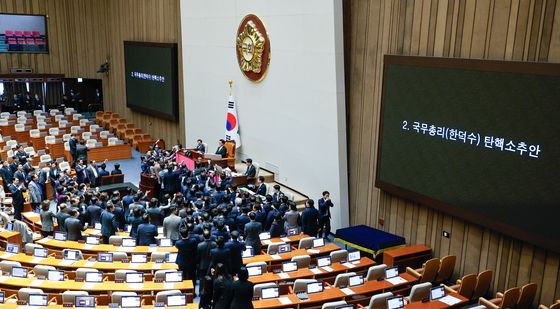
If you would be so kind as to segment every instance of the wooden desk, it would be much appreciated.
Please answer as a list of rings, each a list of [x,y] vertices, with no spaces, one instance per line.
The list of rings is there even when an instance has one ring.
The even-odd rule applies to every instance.
[[[74,271],[78,268],[94,268],[104,272],[113,272],[120,269],[126,269],[147,272],[154,272],[158,270],[175,270],[179,268],[176,263],[157,263],[148,261],[147,263],[138,263],[106,262],[93,262],[86,260],[79,260],[69,264],[67,261],[50,256],[46,258],[39,258],[22,253],[16,254],[8,253],[4,251],[0,251],[0,260],[3,260],[19,262],[25,266],[33,267],[37,265],[43,265],[52,266],[58,269],[62,269]]]
[[[23,212],[22,215],[22,221],[25,223],[35,232],[41,231],[42,227],[41,219],[39,214],[32,211],[28,212]],[[55,230],[58,230],[58,224],[54,223]],[[47,183],[46,186],[51,187],[50,183]]]
[[[301,239],[310,237],[310,236],[303,234],[297,234],[299,235],[284,237],[280,238],[280,237],[273,238],[266,240],[262,240],[261,242],[262,248],[266,248],[269,244],[274,243],[283,242],[292,244],[294,243],[298,243],[298,245]]]
[[[421,264],[431,258],[431,247],[423,245],[413,245],[397,249],[385,251],[383,254],[383,263],[390,267],[390,266],[397,265],[399,266],[399,272],[401,272],[408,267],[417,268],[421,267]]]
[[[297,249],[290,252],[276,255],[262,254],[256,255],[250,258],[243,258],[243,263],[246,264],[254,262],[265,262],[271,264],[276,263],[280,263],[284,261],[291,260],[292,257],[300,255],[310,255],[311,257],[325,255],[331,252],[336,250],[340,250],[340,247],[333,243],[329,243],[324,246],[316,249],[308,249],[310,250],[303,249]]]
[[[286,273],[278,273],[268,272],[258,276],[250,277],[248,280],[256,284],[271,282],[279,282],[289,280],[308,278],[312,278],[317,279],[327,277],[334,277],[340,273],[345,273],[349,271],[355,272],[359,270],[364,270],[376,264],[374,261],[367,257],[362,257],[359,263],[355,264],[350,264],[333,263],[330,267],[333,271],[317,267],[313,269],[306,268],[300,269],[297,271]],[[351,265],[354,267],[349,267]]]
[[[263,308],[294,308],[294,306],[298,308],[304,307],[317,306],[322,303],[346,299],[355,301],[351,296],[358,295],[363,295],[369,298],[371,295],[396,288],[412,284],[417,281],[415,277],[405,273],[400,274],[400,276],[407,281],[397,285],[393,285],[385,280],[381,281],[366,281],[363,285],[346,289],[341,289],[332,287],[328,288],[326,286],[324,291],[320,293],[309,294],[309,299],[305,301],[302,301],[294,294],[281,295],[280,298],[263,300],[253,301],[253,305],[255,309]],[[280,299],[289,300],[290,303],[282,304]],[[351,291],[350,295],[343,291]]]
[[[152,247],[148,246],[124,247],[116,246],[110,244],[90,245],[84,243],[80,243],[76,241],[59,241],[47,237],[36,241],[35,242],[42,245],[46,248],[52,249],[54,251],[61,251],[64,249],[68,249],[81,250],[83,254],[96,255],[100,252],[109,252],[116,251],[130,253],[143,253],[150,254],[153,252],[177,252],[176,247],[162,247],[156,246]]]
[[[107,292],[109,295],[113,291],[148,292],[156,292],[168,290],[178,290],[190,292],[195,291],[192,280],[186,280],[176,283],[169,283],[149,281],[142,283],[134,284],[124,283],[117,283],[113,281],[106,281],[99,283],[76,282],[75,280],[66,280],[62,282],[43,280],[39,280],[35,277],[19,278],[4,276],[0,276],[0,286],[11,289],[17,289],[26,287],[39,288],[48,291],[86,291],[94,293]]]
[[[405,305],[405,308],[410,309],[434,309],[453,308],[457,308],[466,305],[468,302],[470,300],[456,293],[446,293],[446,296],[452,296],[461,300],[462,301],[452,306],[446,304],[438,300],[426,302],[424,303],[420,301],[419,302],[415,302]]]
[[[9,309],[16,309],[25,308],[25,306],[17,305],[17,302],[13,301],[11,301],[12,299],[6,301],[6,303],[2,304],[2,308]],[[65,307],[61,304],[49,304],[48,306],[38,307],[31,307],[35,309],[40,309],[44,308],[49,309],[64,309],[69,307]],[[181,308],[192,309],[197,309],[199,308],[198,304],[190,303],[185,307],[181,307]],[[152,309],[155,307],[152,305],[142,305],[142,308]],[[97,306],[94,308],[99,309],[109,309],[109,307],[107,306]],[[10,301],[12,302],[7,302]]]
[[[19,232],[4,230],[6,229],[2,228],[0,230],[0,241],[7,243],[18,244],[21,249],[22,245],[21,236]]]

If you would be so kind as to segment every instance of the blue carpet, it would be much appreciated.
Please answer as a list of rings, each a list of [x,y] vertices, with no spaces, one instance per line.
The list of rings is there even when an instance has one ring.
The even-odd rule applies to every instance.
[[[125,177],[124,182],[130,182],[138,186],[140,181],[140,158],[142,154],[133,148],[132,151],[132,159],[126,160],[119,160],[109,161],[107,165],[107,171],[112,171],[114,163],[119,163],[121,167],[122,172],[124,173]]]

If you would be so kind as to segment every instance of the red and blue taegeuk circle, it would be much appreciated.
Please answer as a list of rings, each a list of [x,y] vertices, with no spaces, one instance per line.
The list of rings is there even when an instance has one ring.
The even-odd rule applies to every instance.
[[[226,129],[229,131],[234,130],[237,124],[237,120],[235,116],[231,113],[229,113],[227,114]]]

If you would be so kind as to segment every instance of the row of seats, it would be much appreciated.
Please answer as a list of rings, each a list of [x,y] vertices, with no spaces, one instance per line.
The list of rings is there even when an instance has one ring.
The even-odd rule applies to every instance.
[[[483,297],[479,298],[479,304],[484,306],[488,309],[500,309],[504,308],[527,309],[532,308],[532,303],[536,295],[537,289],[537,284],[533,283],[529,283],[521,287],[522,288],[517,287],[511,288],[503,293],[497,292],[495,298],[488,300]]]
[[[117,113],[110,112],[98,111],[96,114],[96,123],[101,126],[111,131],[121,139],[130,144],[140,152],[145,153],[156,141],[148,134],[143,133],[142,129],[135,127],[133,123],[128,122]],[[165,144],[160,139],[160,147],[165,149]]]
[[[29,30],[5,30],[3,34],[7,37],[13,37],[20,38],[18,37],[32,38],[30,37],[37,38],[42,37],[42,36],[39,31]]]

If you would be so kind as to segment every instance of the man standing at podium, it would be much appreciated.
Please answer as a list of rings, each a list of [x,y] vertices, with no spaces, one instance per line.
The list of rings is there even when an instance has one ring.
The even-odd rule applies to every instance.
[[[219,142],[219,146],[215,153],[222,156],[222,158],[226,158],[227,156],[227,149],[225,147],[225,141],[224,139],[220,139]]]

